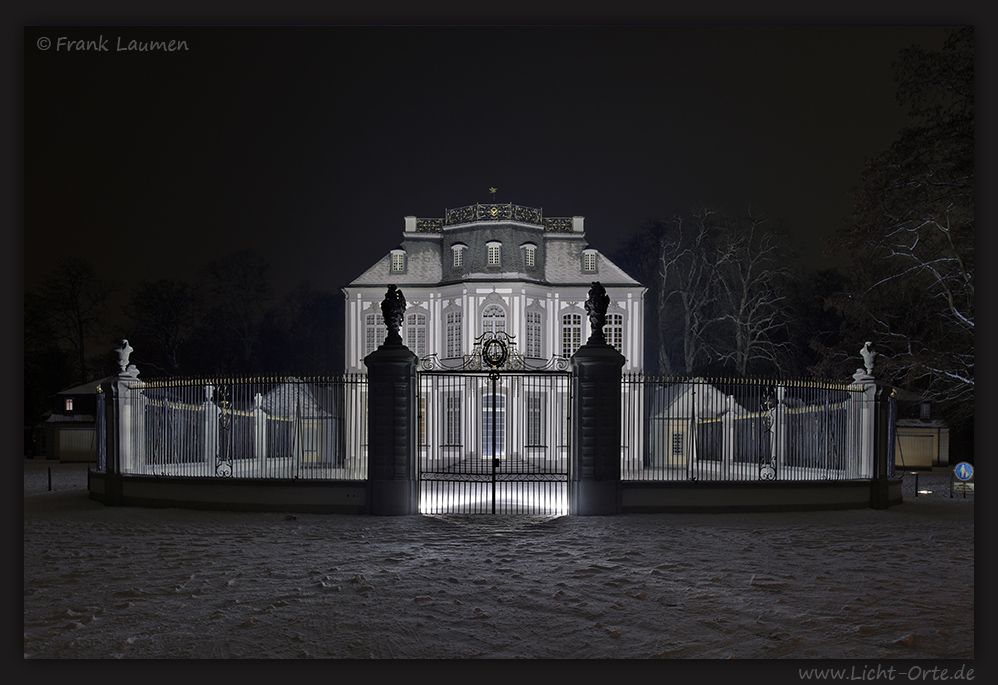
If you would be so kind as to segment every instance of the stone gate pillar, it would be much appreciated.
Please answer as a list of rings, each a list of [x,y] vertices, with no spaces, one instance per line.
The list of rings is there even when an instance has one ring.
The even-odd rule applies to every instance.
[[[616,515],[620,509],[621,416],[622,368],[626,360],[616,349],[607,343],[602,330],[609,298],[599,282],[593,282],[586,305],[593,332],[586,344],[579,348],[571,359],[573,371],[572,456],[570,467],[569,493],[570,513],[574,515]]]
[[[871,490],[870,507],[876,509],[887,509],[890,505],[889,484],[890,460],[894,460],[893,447],[889,439],[892,434],[890,423],[890,402],[893,389],[889,386],[876,380],[873,375],[874,363],[877,354],[873,349],[871,342],[866,342],[860,353],[864,360],[865,368],[858,368],[853,376],[854,383],[864,387],[863,396],[861,425],[861,452],[864,469],[860,476],[871,478]]]
[[[416,471],[417,437],[417,402],[416,355],[404,346],[398,333],[405,308],[404,296],[391,284],[382,306],[388,334],[383,345],[363,359],[368,369],[368,461],[369,513],[376,515],[406,515],[418,513],[418,484]]]
[[[134,364],[129,364],[129,357],[132,350],[127,340],[122,340],[122,347],[115,350],[119,355],[120,372],[101,384],[101,390],[105,395],[105,504],[112,505],[122,505],[122,475],[135,472],[143,455],[135,453],[144,444],[141,439],[144,416],[141,403],[141,390],[130,388],[138,379],[138,370]]]

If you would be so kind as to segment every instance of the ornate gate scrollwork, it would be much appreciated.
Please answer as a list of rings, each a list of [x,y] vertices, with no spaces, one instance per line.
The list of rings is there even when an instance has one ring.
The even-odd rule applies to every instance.
[[[230,401],[231,393],[231,386],[223,385],[217,387],[219,400],[217,404],[219,408],[218,445],[215,462],[215,475],[222,477],[231,477],[233,473],[232,435],[233,425],[232,405]]]
[[[765,428],[765,433],[769,438],[768,449],[760,456],[759,476],[761,480],[776,480],[776,460],[777,438],[775,431],[775,416],[777,403],[774,403],[775,395],[772,387],[766,387],[763,405],[765,412],[763,419],[763,424]]]

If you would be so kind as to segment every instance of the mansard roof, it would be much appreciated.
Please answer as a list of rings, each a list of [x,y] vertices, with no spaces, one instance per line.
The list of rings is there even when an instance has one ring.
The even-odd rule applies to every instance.
[[[597,250],[596,272],[584,271],[583,252],[592,249],[585,240],[582,217],[544,217],[541,210],[511,204],[499,205],[479,204],[447,211],[442,219],[407,218],[401,247],[406,257],[404,272],[393,272],[391,254],[387,254],[353,281],[350,286],[385,286],[391,282],[401,286],[430,286],[469,281],[528,281],[558,286],[579,285],[587,286],[596,279],[607,287],[642,287],[639,283]],[[488,265],[486,243],[501,242],[501,264]],[[455,244],[465,246],[464,260],[460,267],[453,267],[452,248]],[[533,266],[526,266],[521,247],[527,243],[536,246]]]

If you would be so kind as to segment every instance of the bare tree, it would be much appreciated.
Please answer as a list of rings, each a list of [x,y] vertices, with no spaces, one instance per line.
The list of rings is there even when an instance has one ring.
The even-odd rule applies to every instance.
[[[700,206],[674,216],[671,220],[648,221],[618,252],[616,258],[648,286],[649,328],[645,338],[650,349],[656,351],[658,371],[664,374],[692,374],[724,369],[742,374],[754,371],[773,371],[783,357],[791,352],[788,308],[785,303],[792,259],[783,235],[758,216],[734,217],[721,209]]]
[[[91,264],[81,259],[67,258],[59,262],[55,272],[43,280],[40,287],[40,306],[52,325],[52,329],[60,342],[68,345],[74,358],[80,384],[89,381],[87,354],[89,345],[104,329],[108,299],[115,290],[115,286],[98,276]]]
[[[774,231],[765,229],[766,219],[749,214],[745,219],[725,226],[720,238],[717,260],[720,290],[720,320],[726,323],[730,338],[727,344],[714,347],[721,362],[731,366],[741,376],[747,375],[749,371],[766,367],[774,371],[791,352],[786,287],[790,275],[785,241]]]
[[[718,287],[717,273],[719,263],[729,256],[718,253],[716,211],[700,207],[688,216],[676,215],[659,238],[656,286],[658,290],[657,302],[659,309],[660,338],[664,341],[677,336],[682,340],[679,350],[671,356],[665,344],[660,349],[660,368],[667,373],[694,373],[710,363],[715,353],[710,334],[720,321],[717,311]],[[678,323],[680,332],[665,330]]]

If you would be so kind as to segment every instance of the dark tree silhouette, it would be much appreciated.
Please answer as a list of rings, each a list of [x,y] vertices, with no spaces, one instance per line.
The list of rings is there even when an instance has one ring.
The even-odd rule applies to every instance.
[[[24,454],[32,451],[32,427],[43,420],[45,413],[50,409],[49,396],[69,384],[68,379],[74,378],[77,372],[72,358],[68,352],[59,346],[57,336],[37,293],[26,292],[24,298],[24,352],[23,365],[24,419],[25,435]]]
[[[872,340],[879,353],[876,376],[918,392],[944,406],[952,423],[972,417],[974,401],[974,220],[974,33],[970,27],[954,31],[938,53],[915,47],[904,50],[895,64],[898,101],[909,106],[913,122],[890,148],[867,161],[861,187],[857,189],[854,220],[836,236],[835,246],[848,262],[847,294],[832,300],[844,316],[847,332],[839,346],[828,351],[827,365],[854,356],[864,340]]]
[[[50,324],[50,329],[60,343],[66,345],[73,357],[79,383],[85,383],[91,380],[88,365],[88,350],[95,337],[105,329],[109,297],[115,290],[115,286],[98,275],[90,263],[76,258],[67,258],[59,262],[55,271],[41,282],[37,304]]]
[[[156,372],[168,375],[176,375],[181,371],[180,350],[191,337],[202,315],[202,298],[199,290],[192,284],[185,281],[170,279],[162,279],[155,282],[142,281],[136,287],[125,311],[129,319],[129,334],[138,353],[136,358]]]
[[[266,259],[252,250],[244,250],[210,261],[204,269],[203,280],[207,303],[205,326],[211,328],[211,344],[225,348],[223,359],[227,368],[218,370],[239,373],[249,373],[254,367],[254,354],[260,334],[260,327],[271,296],[270,267]]]
[[[313,288],[309,281],[301,281],[286,295],[281,306],[270,310],[265,317],[261,339],[261,349],[262,363],[267,370],[294,373],[325,374],[340,373],[343,368],[343,311],[342,296]]]

